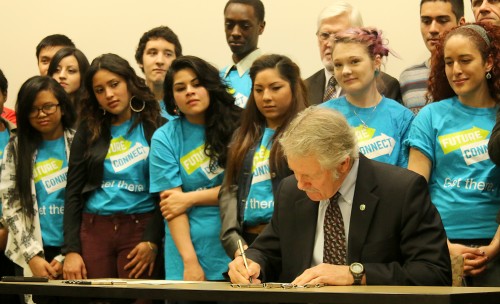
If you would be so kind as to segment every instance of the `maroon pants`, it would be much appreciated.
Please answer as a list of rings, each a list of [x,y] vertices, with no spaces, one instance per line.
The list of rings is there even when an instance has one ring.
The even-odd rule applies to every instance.
[[[136,245],[140,243],[147,224],[152,217],[152,213],[128,215],[121,214],[115,215],[105,216],[93,214],[83,213],[80,235],[82,250],[82,255],[87,271],[88,278],[127,278],[131,269],[124,271],[124,267],[130,260],[126,257]],[[150,278],[146,270],[141,276],[141,278]]]

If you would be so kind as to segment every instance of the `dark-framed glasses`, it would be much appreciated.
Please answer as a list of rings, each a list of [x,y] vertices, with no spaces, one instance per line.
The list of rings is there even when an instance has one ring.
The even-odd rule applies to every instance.
[[[38,117],[41,110],[44,114],[49,115],[50,115],[56,112],[59,105],[60,104],[55,104],[49,103],[44,105],[40,107],[32,107],[30,111],[29,117],[32,118]]]
[[[319,32],[318,31],[317,36],[321,41],[325,41],[331,39],[333,39],[335,37],[335,33],[329,32]]]

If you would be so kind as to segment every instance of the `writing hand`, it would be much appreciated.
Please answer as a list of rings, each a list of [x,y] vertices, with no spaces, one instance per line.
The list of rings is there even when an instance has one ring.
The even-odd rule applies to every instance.
[[[237,256],[233,261],[229,263],[229,269],[228,274],[230,278],[232,283],[237,284],[246,284],[250,283],[249,277],[253,278],[252,279],[252,283],[257,284],[262,282],[258,278],[260,274],[261,269],[259,264],[247,258],[248,268],[248,272],[244,264],[242,256]]]

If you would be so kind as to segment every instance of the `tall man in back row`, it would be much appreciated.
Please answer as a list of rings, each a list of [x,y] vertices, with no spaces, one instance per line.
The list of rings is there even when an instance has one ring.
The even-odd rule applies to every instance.
[[[281,182],[275,197],[275,210],[270,223],[246,252],[249,267],[247,272],[242,258],[238,257],[229,264],[229,275],[233,283],[248,283],[251,276],[254,283],[261,281],[291,282],[298,285],[322,283],[330,285],[349,285],[358,284],[381,285],[451,285],[451,268],[446,236],[439,214],[430,199],[426,180],[421,176],[402,168],[370,160],[359,153],[354,132],[340,112],[324,108],[310,107],[302,112],[292,121],[279,141],[290,168],[295,173]]]
[[[337,33],[352,27],[363,27],[363,22],[360,12],[355,7],[344,1],[339,0],[334,2],[329,6],[322,10],[318,17],[317,36],[320,55],[324,68],[320,70],[305,80],[308,90],[308,97],[310,104],[319,104],[330,99],[336,98],[343,94],[341,88],[337,83],[333,75],[332,46],[333,36]],[[377,88],[380,93],[386,97],[401,102],[401,97],[400,86],[398,80],[387,74],[381,71],[379,80],[377,83]]]
[[[258,38],[263,32],[266,24],[264,20],[265,14],[263,3],[259,0],[229,0],[224,9],[224,24],[226,39],[232,53],[232,63],[221,70],[220,75],[230,88],[235,99],[235,104],[241,108],[245,108],[251,90],[252,84],[249,74],[250,67],[256,59],[262,55],[261,51],[258,47]]]
[[[465,23],[464,14],[464,5],[463,0],[420,0],[420,29],[423,40],[429,52],[429,58],[422,63],[409,67],[402,72],[399,78],[401,89],[403,104],[415,114],[423,107],[431,101],[427,101],[427,89],[431,63],[431,56],[444,33],[457,26]]]

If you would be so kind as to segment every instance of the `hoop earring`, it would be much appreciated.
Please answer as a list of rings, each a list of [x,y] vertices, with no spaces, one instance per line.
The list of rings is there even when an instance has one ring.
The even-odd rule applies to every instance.
[[[490,72],[487,72],[485,76],[486,80],[487,78],[488,80],[492,78],[492,76]]]
[[[142,101],[143,103],[141,108],[139,109],[135,109],[132,104],[133,99],[134,101],[135,96],[132,96],[129,102],[129,106],[131,110],[137,113],[141,112],[145,109],[145,105],[146,105],[145,101]]]

